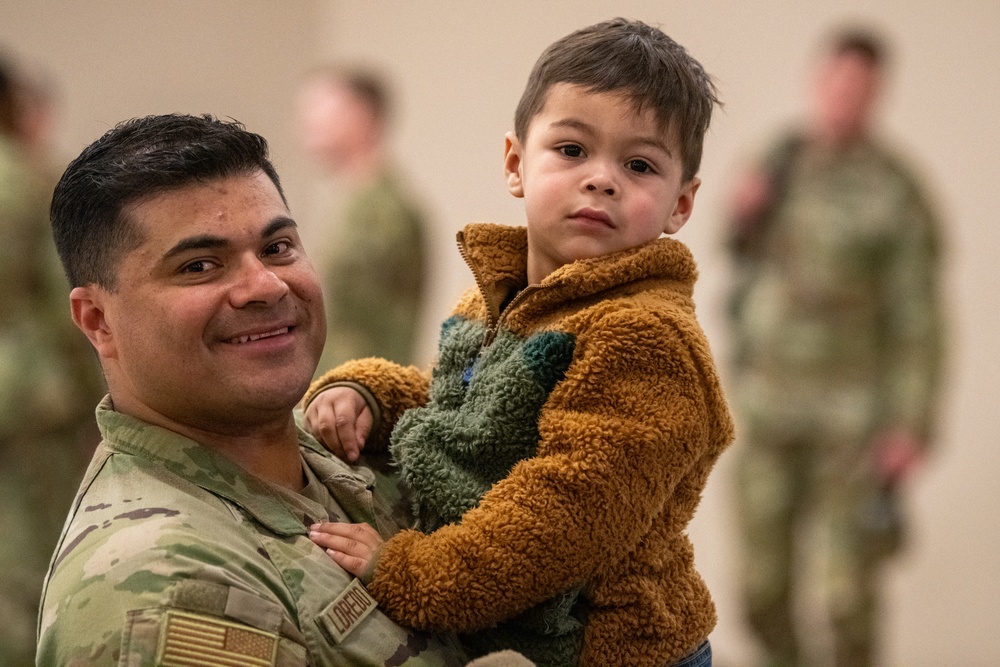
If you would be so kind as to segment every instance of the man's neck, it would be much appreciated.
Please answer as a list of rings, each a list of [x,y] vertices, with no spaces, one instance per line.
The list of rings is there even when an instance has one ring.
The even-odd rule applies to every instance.
[[[374,149],[357,153],[336,169],[337,176],[353,188],[358,189],[378,179],[385,171],[387,167],[385,156],[382,150]]]
[[[297,432],[293,421],[289,421],[290,431],[271,435],[255,434],[249,437],[237,436],[218,436],[197,438],[189,435],[198,442],[226,457],[251,474],[268,483],[298,492],[304,488],[305,484],[301,455],[299,450]]]
[[[298,442],[298,431],[291,411],[276,413],[273,418],[250,423],[216,422],[209,428],[177,420],[141,405],[122,404],[114,402],[115,410],[182,435],[225,457],[249,473],[265,482],[298,492],[305,488],[301,458]]]

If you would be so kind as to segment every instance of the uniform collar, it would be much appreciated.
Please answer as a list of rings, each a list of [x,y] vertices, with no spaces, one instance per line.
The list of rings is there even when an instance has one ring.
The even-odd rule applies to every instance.
[[[230,460],[193,440],[176,433],[114,410],[110,399],[107,395],[98,406],[96,414],[105,447],[111,452],[139,457],[149,463],[236,505],[275,534],[286,536],[307,533],[308,529],[266,482],[248,473]],[[339,503],[357,505],[356,494],[359,489],[371,488],[374,478],[368,470],[351,468],[329,454],[306,432],[298,427],[298,440],[303,459]]]

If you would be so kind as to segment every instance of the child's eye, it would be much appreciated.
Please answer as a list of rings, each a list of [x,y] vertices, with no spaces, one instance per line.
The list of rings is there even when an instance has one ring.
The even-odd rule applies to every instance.
[[[566,145],[559,148],[560,152],[564,155],[568,157],[578,157],[582,156],[582,148],[577,145]]]
[[[627,164],[628,169],[640,173],[644,173],[652,171],[652,166],[644,160],[640,159],[632,159]]]

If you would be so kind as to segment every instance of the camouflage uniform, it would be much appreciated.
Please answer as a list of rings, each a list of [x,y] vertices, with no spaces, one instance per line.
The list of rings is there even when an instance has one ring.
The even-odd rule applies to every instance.
[[[376,356],[404,364],[413,363],[422,305],[426,266],[424,247],[425,221],[392,174],[384,174],[373,183],[354,195],[346,208],[345,215],[335,234],[332,254],[328,258],[324,291],[327,296],[328,334],[324,357],[318,368],[325,369],[351,359]]]
[[[800,595],[792,590],[822,591],[828,605],[838,666],[871,664],[875,635],[878,567],[897,545],[899,524],[874,478],[870,447],[877,432],[901,425],[928,442],[940,363],[940,316],[935,296],[940,252],[937,223],[914,179],[897,158],[876,143],[865,142],[836,154],[818,152],[803,141],[787,140],[779,144],[768,160],[777,200],[749,233],[730,239],[737,270],[731,308],[734,353],[732,392],[738,416],[737,491],[744,541],[745,605],[749,620],[775,664],[795,664],[800,649],[795,639],[793,604]],[[807,540],[823,547],[826,569],[822,582],[792,580],[803,572],[795,557],[795,536],[818,527],[826,533]]]
[[[45,568],[90,452],[98,440],[93,421],[93,406],[99,395],[101,382],[96,360],[85,337],[73,326],[69,314],[66,283],[60,269],[48,225],[49,186],[46,180],[9,139],[0,136],[0,317],[0,536],[0,665],[15,667],[33,664],[37,610]]]
[[[464,664],[453,640],[403,629],[384,616],[362,586],[308,539],[307,526],[319,520],[369,521],[387,536],[397,529],[389,508],[372,494],[376,477],[364,468],[351,468],[331,456],[301,430],[299,439],[308,485],[300,495],[262,483],[223,457],[179,435],[113,411],[109,398],[98,407],[98,420],[104,438],[87,471],[49,572],[40,620],[38,665],[393,665],[440,666]]]

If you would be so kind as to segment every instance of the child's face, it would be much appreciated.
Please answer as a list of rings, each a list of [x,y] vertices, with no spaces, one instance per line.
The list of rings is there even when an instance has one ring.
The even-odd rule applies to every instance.
[[[619,93],[593,93],[581,86],[561,83],[550,88],[544,107],[530,122],[527,139],[522,143],[512,132],[507,135],[505,169],[510,193],[525,200],[528,232],[528,282],[537,283],[559,267],[576,260],[595,257],[638,246],[680,229],[690,216],[700,179],[682,180],[682,164],[677,140],[662,131],[651,109],[637,114],[633,102]]]

